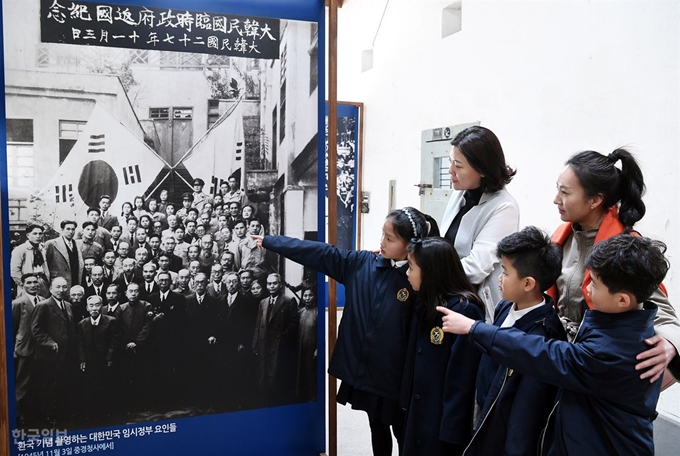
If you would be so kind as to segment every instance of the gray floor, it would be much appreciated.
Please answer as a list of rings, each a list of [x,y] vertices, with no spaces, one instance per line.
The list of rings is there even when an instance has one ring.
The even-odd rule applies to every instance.
[[[367,418],[365,413],[360,411],[352,410],[350,406],[345,406],[338,404],[337,411],[337,456],[372,456],[370,437],[370,431]],[[398,456],[396,441],[393,439],[393,456]],[[338,323],[343,315],[341,309],[338,313]]]

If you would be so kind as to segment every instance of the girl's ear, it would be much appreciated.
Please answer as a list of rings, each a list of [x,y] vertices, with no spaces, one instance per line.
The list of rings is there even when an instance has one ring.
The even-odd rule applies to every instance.
[[[523,283],[524,291],[528,292],[532,290],[537,286],[537,282],[536,281],[533,277],[529,276],[528,276],[523,279]]]

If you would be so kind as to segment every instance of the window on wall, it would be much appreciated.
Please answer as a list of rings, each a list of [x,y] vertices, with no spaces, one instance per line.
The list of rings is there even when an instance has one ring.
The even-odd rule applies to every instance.
[[[149,117],[150,119],[159,120],[165,120],[169,119],[169,114],[170,108],[166,107],[162,107],[164,108],[150,108],[149,111]]]
[[[287,45],[285,45],[281,53],[280,60],[281,69],[280,74],[280,98],[279,105],[280,103],[279,114],[280,118],[279,125],[279,143],[284,140],[286,132],[286,88],[287,58]]]
[[[272,112],[272,159],[271,157],[272,163],[272,169],[275,169],[277,165],[277,145],[278,143],[276,139],[277,137],[277,107],[275,106]]]
[[[62,164],[80,137],[86,125],[86,121],[59,120],[59,163]]]
[[[145,65],[149,63],[149,50],[134,49],[129,51],[129,59],[131,64],[136,65]]]
[[[33,119],[6,119],[7,137],[7,160],[8,186],[25,187],[33,187],[35,180],[35,172],[33,123]]]
[[[279,138],[280,143],[285,139],[286,119],[286,81],[283,81],[281,85],[280,102],[280,119]]]
[[[177,107],[173,108],[173,115],[174,119],[192,119],[193,113],[193,108],[185,107]]]
[[[219,109],[219,100],[214,100],[208,99],[207,124],[208,128],[215,124],[215,122],[220,118]]]
[[[210,66],[228,68],[231,66],[231,57],[223,55],[206,55],[206,65]]]
[[[37,67],[48,67],[50,64],[50,54],[48,46],[37,46],[36,51]]]
[[[311,25],[310,48],[309,52],[310,58],[310,96],[318,86],[318,23],[312,23]]]
[[[452,188],[451,180],[451,176],[449,174],[449,169],[451,164],[449,157],[443,157],[435,159],[436,170],[435,168],[435,188],[450,189]]]

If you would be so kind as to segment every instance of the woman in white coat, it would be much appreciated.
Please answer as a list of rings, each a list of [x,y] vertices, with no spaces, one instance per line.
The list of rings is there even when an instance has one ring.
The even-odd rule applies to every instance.
[[[485,306],[486,320],[492,322],[495,307],[500,300],[499,277],[501,273],[500,261],[496,255],[496,245],[503,238],[519,229],[519,209],[516,201],[505,188],[516,172],[507,165],[501,145],[495,134],[488,129],[480,126],[473,126],[462,131],[451,141],[452,147],[450,154],[451,164],[449,170],[453,188],[457,191],[452,195],[443,217],[441,228],[446,238],[453,242],[468,277],[475,287]]]

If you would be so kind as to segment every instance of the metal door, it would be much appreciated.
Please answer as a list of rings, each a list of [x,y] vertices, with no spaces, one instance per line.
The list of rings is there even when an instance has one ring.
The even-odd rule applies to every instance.
[[[420,187],[420,206],[422,211],[430,215],[439,223],[441,222],[445,209],[453,191],[448,171],[450,164],[449,155],[451,148],[451,140],[461,131],[471,126],[479,125],[480,121],[452,126],[430,129],[422,131],[421,140],[421,182],[415,186]]]

